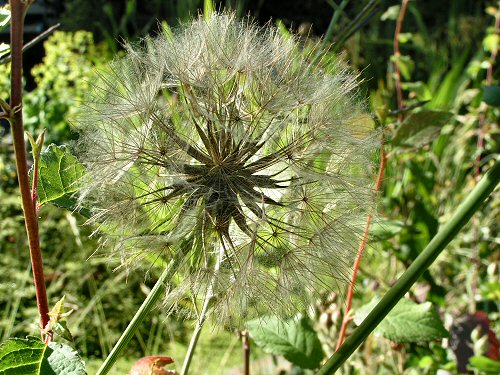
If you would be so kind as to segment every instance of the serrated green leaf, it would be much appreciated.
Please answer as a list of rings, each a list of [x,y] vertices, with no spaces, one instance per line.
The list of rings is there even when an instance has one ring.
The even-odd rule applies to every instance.
[[[398,234],[405,226],[403,222],[395,220],[379,220],[372,225],[370,232],[374,239],[378,241],[388,240]]]
[[[496,107],[500,106],[500,86],[485,86],[483,90],[483,101],[487,104],[491,106],[496,106]]]
[[[47,356],[48,371],[53,371],[53,374],[62,375],[86,375],[85,364],[75,350],[66,344],[50,342],[49,347],[52,351],[48,357]],[[42,372],[41,370],[40,375],[51,374],[50,372]]]
[[[34,375],[38,374],[38,369],[46,351],[46,346],[40,339],[32,337],[25,338],[27,339],[15,338],[9,339],[0,345],[0,374],[5,375]]]
[[[438,111],[427,110],[414,113],[407,117],[404,121],[397,129],[393,137],[392,142],[394,146],[417,148],[429,143],[436,138],[443,126],[448,123],[452,117],[452,113],[444,111]]]
[[[483,372],[487,374],[500,374],[500,361],[493,360],[487,357],[483,356],[474,356],[469,359],[469,367]]]
[[[69,151],[66,146],[59,146],[51,144],[41,153],[39,167],[38,196],[38,201],[40,205],[50,203],[71,210],[78,210],[83,215],[88,217],[90,214],[89,210],[84,208],[78,208],[77,200],[73,195],[78,189],[77,181],[83,176],[85,169]],[[32,170],[29,174],[32,175]]]
[[[284,322],[278,318],[273,316],[268,318],[258,319],[248,322],[247,326],[250,334],[255,343],[269,353],[282,356],[292,363],[304,369],[314,369],[318,367],[324,355],[317,335],[306,318],[296,319]]]
[[[433,308],[430,302],[419,304],[406,299],[402,299],[379,325],[375,331],[391,341],[400,342],[415,342],[428,341],[447,337],[448,333],[444,327],[437,313]],[[354,321],[358,326],[362,322],[379,301],[375,297],[371,302],[357,310],[354,317]]]
[[[58,343],[51,343],[47,347],[40,339],[33,337],[28,337],[24,339],[18,338],[11,338],[0,345],[0,374],[5,375],[86,375],[85,366],[83,362],[76,351],[67,345]]]

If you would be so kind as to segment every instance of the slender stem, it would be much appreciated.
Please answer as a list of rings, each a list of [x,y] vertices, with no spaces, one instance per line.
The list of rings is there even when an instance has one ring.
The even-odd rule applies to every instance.
[[[343,11],[343,10],[349,2],[351,0],[343,0],[341,4],[335,8],[335,10],[328,27],[323,39],[321,47],[318,53],[322,53],[326,48],[327,44],[331,38],[334,29],[337,24],[339,18]]]
[[[248,331],[245,330],[242,334],[243,342],[244,371],[243,372],[244,375],[249,375],[250,373],[250,339]]]
[[[370,0],[361,11],[355,18],[344,30],[336,39],[331,52],[338,52],[342,47],[347,40],[358,30],[372,17],[383,8],[379,5],[381,5],[381,0]]]
[[[208,287],[201,313],[200,314],[188,348],[181,372],[181,375],[187,375],[188,373],[192,358],[197,345],[198,340],[207,317],[207,313],[209,305],[211,301],[214,296],[213,290],[217,279],[220,267],[225,251],[223,246],[221,245],[219,253],[212,278]]]
[[[23,119],[22,110],[22,60],[23,30],[24,16],[26,7],[26,3],[19,0],[11,0],[10,4],[11,8],[11,54],[12,58],[11,73],[11,87],[10,108],[13,113],[10,119],[16,162],[18,179],[30,252],[34,283],[41,327],[43,329],[49,321],[49,309],[43,271],[43,265],[40,246],[37,217],[34,206],[37,202],[33,202],[28,174],[26,147],[24,137]]]
[[[481,206],[500,181],[500,157],[496,161],[491,169],[468,195],[451,218],[441,229],[395,284],[384,296],[360,325],[344,343],[337,352],[333,354],[325,364],[315,375],[333,374],[349,357],[385,317],[418,279],[429,267],[448,244]]]
[[[151,311],[156,304],[160,297],[164,284],[169,281],[175,272],[183,256],[179,255],[171,260],[150,292],[115,345],[101,366],[96,375],[104,375],[108,373],[118,358],[126,347],[145,318]]]
[[[368,214],[365,228],[362,239],[359,245],[356,258],[354,264],[351,279],[348,290],[346,302],[346,306],[336,348],[337,352],[344,341],[345,337],[346,329],[351,319],[349,312],[351,309],[355,286],[358,272],[362,256],[366,247],[373,214],[373,207]],[[374,189],[375,194],[379,191],[381,186],[385,169],[387,159],[385,151],[384,139],[382,134],[381,147],[381,157],[378,174]]]
[[[402,25],[405,15],[408,3],[409,0],[402,0],[402,3],[396,25],[393,43],[394,53],[394,61],[395,75],[397,95],[398,109],[398,118],[399,122],[403,122],[403,114],[402,109],[404,108],[404,104],[402,90],[401,75],[399,59],[400,59],[399,37],[402,29]]]
[[[22,49],[23,53],[41,41],[46,38],[55,30],[59,27],[60,27],[60,23],[57,23],[41,33],[24,45]],[[10,54],[0,59],[0,65],[10,62],[12,59],[12,55]]]

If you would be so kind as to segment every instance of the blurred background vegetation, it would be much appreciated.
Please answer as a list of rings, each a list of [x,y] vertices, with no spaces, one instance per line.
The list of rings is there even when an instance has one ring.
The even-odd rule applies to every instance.
[[[494,27],[499,4],[492,0],[410,0],[400,39],[402,88],[406,106],[428,101],[426,108],[450,111],[455,115],[432,142],[402,151],[388,149],[389,157],[382,190],[379,195],[376,225],[385,227],[382,236],[373,236],[362,264],[354,301],[354,310],[385,292],[425,246],[488,167],[500,148],[499,108],[486,105],[481,99],[492,52],[498,49],[499,36]],[[155,34],[163,21],[172,27],[198,13],[203,7],[202,0],[133,0],[36,1],[27,16],[26,42],[58,21],[62,25],[49,38],[25,53],[25,129],[36,135],[47,127],[46,143],[69,144],[78,138],[69,121],[93,77],[93,68],[102,66],[121,50],[121,40],[138,40],[148,34]],[[492,336],[500,337],[500,234],[500,200],[498,191],[412,290],[411,298],[417,302],[432,301],[451,334],[450,339],[426,343],[398,344],[375,335],[357,352],[343,369],[344,373],[375,374],[435,374],[438,369],[456,373],[467,356],[452,350],[468,341],[475,354],[500,357]],[[117,265],[95,253],[96,240],[89,237],[92,229],[83,225],[84,218],[55,207],[43,207],[40,213],[40,230],[49,296],[51,306],[65,293],[68,307],[76,310],[69,320],[76,347],[90,362],[89,373],[101,359],[106,356],[162,270],[152,265],[146,280],[142,273],[112,272]],[[311,0],[216,1],[217,8],[231,8],[241,16],[249,14],[262,24],[270,21],[300,36],[306,44],[327,33],[343,55],[360,74],[362,94],[375,112],[397,109],[393,41],[400,1],[382,1],[363,23],[347,36],[346,31],[369,1]],[[12,147],[8,124],[2,122],[0,140],[0,338],[36,334],[37,315]],[[159,313],[151,316],[129,346],[124,368],[141,356],[155,354],[170,355],[180,364],[194,324],[165,318]],[[206,329],[193,366],[193,373],[221,374],[222,368],[240,367],[240,345],[236,333]],[[314,304],[313,318],[327,355],[333,352],[344,306],[342,296],[331,296],[326,303]],[[9,89],[9,64],[0,66],[0,91],[7,100]],[[256,349],[251,352],[255,365],[267,366],[264,354]],[[276,360],[263,370],[253,369],[255,374],[276,374]],[[492,84],[499,85],[500,67],[493,66]],[[395,128],[397,119],[393,116],[387,120],[388,135]],[[344,9],[333,23],[332,15],[341,3]],[[8,41],[8,29],[0,35],[4,42]],[[478,148],[478,136],[484,140],[484,145]],[[300,374],[302,370],[293,369],[286,373]],[[483,330],[473,330],[479,324]],[[490,331],[490,339],[483,338]]]

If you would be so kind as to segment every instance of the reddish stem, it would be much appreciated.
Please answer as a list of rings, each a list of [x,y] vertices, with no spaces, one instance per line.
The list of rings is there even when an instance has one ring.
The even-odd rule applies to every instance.
[[[243,334],[243,346],[244,366],[244,370],[243,374],[245,375],[249,375],[250,373],[250,340],[248,331],[244,331]]]
[[[336,352],[340,347],[344,340],[347,327],[349,323],[352,319],[349,315],[351,308],[357,276],[362,256],[366,247],[372,219],[373,215],[373,207],[368,214],[365,229],[357,251],[357,255],[354,264],[350,283],[346,299],[346,306],[336,348]],[[386,164],[387,158],[385,151],[384,141],[382,135],[381,148],[381,157],[378,174],[374,189],[375,195],[380,189]]]
[[[10,0],[11,14],[11,54],[12,58],[11,73],[11,89],[10,106],[13,113],[10,119],[16,162],[18,179],[30,252],[33,275],[40,321],[42,330],[49,321],[49,310],[44,278],[42,259],[40,248],[37,217],[35,207],[36,202],[33,201],[28,174],[26,148],[24,138],[24,134],[22,110],[22,62],[23,30],[24,16],[26,8],[25,3],[20,0]]]
[[[401,122],[403,121],[403,115],[402,111],[404,107],[404,103],[402,91],[401,74],[399,60],[400,57],[399,38],[402,28],[402,24],[404,19],[408,3],[409,0],[403,0],[402,3],[399,15],[397,20],[396,25],[393,43],[394,53],[394,61],[395,75],[397,96],[398,110],[399,110],[398,117],[398,121]]]

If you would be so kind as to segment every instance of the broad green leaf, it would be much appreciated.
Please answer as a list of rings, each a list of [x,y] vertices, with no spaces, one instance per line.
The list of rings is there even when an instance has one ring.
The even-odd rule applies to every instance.
[[[40,339],[33,337],[29,337],[25,339],[17,338],[11,338],[0,345],[0,374],[5,375],[86,375],[84,363],[74,349],[64,344],[51,342],[47,347]]]
[[[283,356],[292,363],[304,369],[314,369],[318,367],[324,355],[317,335],[306,318],[296,319],[284,322],[278,318],[273,316],[248,322],[248,328],[250,335],[257,345],[264,349],[266,352]]]
[[[40,375],[60,374],[69,375],[86,375],[85,364],[75,350],[69,346],[65,344],[53,342],[49,344],[49,348],[52,352],[47,351],[46,354],[48,354],[47,359],[48,365],[47,372],[40,372]],[[53,371],[52,373],[48,371]]]
[[[469,367],[480,371],[487,374],[500,374],[500,361],[493,360],[487,357],[483,356],[474,356],[469,359]]]
[[[402,299],[379,325],[375,331],[391,341],[400,342],[415,342],[428,341],[447,337],[448,333],[444,327],[437,313],[433,308],[430,302],[419,304],[406,299]],[[371,302],[357,310],[354,317],[354,321],[358,326],[362,322],[379,301],[375,297]]]
[[[491,106],[496,106],[496,107],[500,106],[500,86],[485,86],[483,90],[483,101],[487,104]]]
[[[393,146],[410,147],[420,147],[431,142],[439,133],[441,129],[452,118],[452,113],[443,111],[436,111],[427,110],[414,113],[407,117],[404,121],[397,129],[392,140]]]
[[[373,223],[371,228],[370,233],[374,238],[375,240],[380,241],[387,240],[393,237],[399,233],[404,227],[404,223],[400,221],[394,220],[380,220]]]
[[[58,146],[51,144],[41,154],[39,166],[38,197],[38,201],[40,205],[50,203],[71,210],[75,210],[78,208],[76,199],[73,195],[78,189],[77,181],[84,175],[84,168],[69,151],[66,146]],[[86,217],[90,215],[89,209],[81,208],[77,210]],[[30,171],[31,176],[33,171]]]

